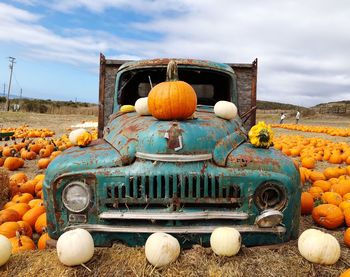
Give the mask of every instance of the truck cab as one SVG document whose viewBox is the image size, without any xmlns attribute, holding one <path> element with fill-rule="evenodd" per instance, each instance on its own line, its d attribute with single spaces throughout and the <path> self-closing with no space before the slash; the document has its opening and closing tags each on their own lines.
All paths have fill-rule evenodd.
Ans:
<svg viewBox="0 0 350 277">
<path fill-rule="evenodd" d="M 101 54 L 100 70 L 99 139 L 84 148 L 74 147 L 67 150 L 50 164 L 46 172 L 44 191 L 49 236 L 55 241 L 64 231 L 82 227 L 91 233 L 97 246 L 107 246 L 118 240 L 131 245 L 143 245 L 150 234 L 156 232 L 165 232 L 174 235 L 184 247 L 198 243 L 208 245 L 211 232 L 217 227 L 227 226 L 236 228 L 241 234 L 245 246 L 278 243 L 297 238 L 299 225 L 301 187 L 299 172 L 292 160 L 273 148 L 265 149 L 255 147 L 248 142 L 246 130 L 255 123 L 256 80 L 257 62 L 250 64 L 226 64 L 199 60 L 175 59 L 178 66 L 179 79 L 190 84 L 197 94 L 198 104 L 195 114 L 186 120 L 161 121 L 151 116 L 141 116 L 135 112 L 127 113 L 118 112 L 122 105 L 133 105 L 138 98 L 146 97 L 153 86 L 165 80 L 168 59 L 147 60 L 127 62 L 108 60 Z M 234 102 L 238 108 L 239 114 L 231 120 L 221 119 L 214 114 L 213 107 L 220 100 Z"/>
</svg>

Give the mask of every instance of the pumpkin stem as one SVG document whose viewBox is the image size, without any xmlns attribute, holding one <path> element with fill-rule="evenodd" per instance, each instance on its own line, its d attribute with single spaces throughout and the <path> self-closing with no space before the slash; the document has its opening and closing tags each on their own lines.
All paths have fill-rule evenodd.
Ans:
<svg viewBox="0 0 350 277">
<path fill-rule="evenodd" d="M 167 81 L 178 81 L 178 70 L 176 62 L 174 60 L 170 60 L 167 67 L 166 80 Z"/>
<path fill-rule="evenodd" d="M 16 238 L 18 241 L 18 247 L 21 247 L 23 245 L 21 239 L 21 235 L 19 231 L 16 231 Z"/>
</svg>

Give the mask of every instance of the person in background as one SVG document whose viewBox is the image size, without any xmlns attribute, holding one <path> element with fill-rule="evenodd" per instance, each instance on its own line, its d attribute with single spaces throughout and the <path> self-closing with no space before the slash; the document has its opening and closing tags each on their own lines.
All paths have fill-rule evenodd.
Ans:
<svg viewBox="0 0 350 277">
<path fill-rule="evenodd" d="M 296 119 L 296 124 L 298 124 L 300 117 L 300 113 L 301 112 L 297 111 L 295 119 Z"/>
<path fill-rule="evenodd" d="M 282 112 L 280 116 L 280 124 L 283 124 L 284 118 L 285 120 L 286 115 Z"/>
</svg>

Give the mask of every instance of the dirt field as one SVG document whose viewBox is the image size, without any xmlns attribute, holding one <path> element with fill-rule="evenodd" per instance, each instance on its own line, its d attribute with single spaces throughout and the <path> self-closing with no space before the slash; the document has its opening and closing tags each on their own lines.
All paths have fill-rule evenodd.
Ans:
<svg viewBox="0 0 350 277">
<path fill-rule="evenodd" d="M 0 268 L 0 276 L 260 276 L 316 276 L 338 276 L 341 272 L 350 267 L 350 249 L 343 244 L 343 234 L 346 228 L 342 227 L 334 231 L 327 231 L 337 238 L 341 246 L 341 258 L 334 266 L 324 266 L 313 264 L 302 258 L 297 249 L 297 242 L 293 241 L 286 244 L 272 247 L 257 247 L 247 248 L 243 246 L 239 253 L 235 257 L 225 258 L 214 255 L 210 248 L 204 248 L 198 245 L 189 250 L 182 251 L 178 260 L 174 263 L 162 269 L 155 269 L 147 263 L 142 248 L 131 248 L 117 243 L 111 248 L 97 248 L 93 259 L 86 264 L 89 269 L 80 266 L 72 268 L 66 267 L 59 263 L 55 250 L 33 251 L 13 255 L 8 263 Z M 67 128 L 84 120 L 87 121 L 98 120 L 94 117 L 51 115 L 20 113 L 6 113 L 0 112 L 0 127 L 15 127 L 25 124 L 35 128 L 41 128 L 45 127 L 54 130 L 58 136 L 65 133 Z M 323 125 L 350 128 L 350 117 L 321 116 L 308 118 L 302 118 L 299 124 L 316 125 Z M 275 134 L 298 134 L 309 137 L 320 137 L 334 141 L 344 141 L 350 144 L 350 138 L 334 137 L 324 134 L 307 133 L 274 128 Z M 269 123 L 278 123 L 280 115 L 276 114 L 258 112 L 257 120 L 263 120 Z M 311 227 L 316 228 L 310 216 L 302 216 L 300 226 L 300 232 Z M 24 171 L 31 177 L 41 172 L 35 168 L 35 161 L 27 163 Z M 294 123 L 294 118 L 287 118 L 286 123 Z M 318 163 L 318 167 L 323 167 L 322 163 Z"/>
</svg>

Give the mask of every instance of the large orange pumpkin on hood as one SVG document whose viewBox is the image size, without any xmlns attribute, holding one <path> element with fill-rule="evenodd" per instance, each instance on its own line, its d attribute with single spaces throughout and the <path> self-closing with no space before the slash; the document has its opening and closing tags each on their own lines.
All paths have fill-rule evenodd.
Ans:
<svg viewBox="0 0 350 277">
<path fill-rule="evenodd" d="M 168 65 L 167 70 L 167 77 L 166 81 L 158 84 L 152 88 L 148 96 L 148 109 L 151 114 L 156 118 L 160 120 L 182 120 L 187 118 L 191 116 L 195 111 L 197 103 L 197 97 L 195 92 L 193 88 L 188 83 L 178 80 L 178 73 L 177 66 L 175 61 L 171 60 Z"/>
</svg>

